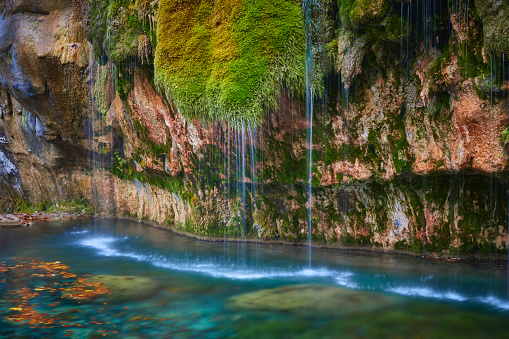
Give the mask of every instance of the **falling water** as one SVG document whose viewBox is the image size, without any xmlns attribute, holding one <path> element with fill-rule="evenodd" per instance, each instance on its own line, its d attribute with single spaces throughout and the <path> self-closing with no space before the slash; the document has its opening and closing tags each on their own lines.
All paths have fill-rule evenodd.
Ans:
<svg viewBox="0 0 509 339">
<path fill-rule="evenodd" d="M 489 239 L 490 247 L 489 245 L 490 261 L 490 271 L 489 278 L 490 294 L 492 291 L 492 251 L 493 233 L 492 229 L 493 209 L 493 174 L 490 170 L 490 184 L 489 209 L 490 213 L 489 226 Z M 493 65 L 495 54 L 493 50 L 490 57 L 490 112 L 493 117 Z M 490 166 L 493 167 L 493 164 Z"/>
<path fill-rule="evenodd" d="M 312 163 L 313 129 L 313 106 L 314 90 L 312 80 L 314 65 L 314 58 L 312 36 L 312 8 L 311 0 L 306 0 L 305 5 L 305 19 L 307 35 L 306 44 L 306 110 L 307 120 L 309 124 L 308 142 L 309 142 L 308 191 L 308 209 L 307 213 L 308 235 L 308 264 L 311 268 L 312 251 L 311 253 L 312 235 L 312 205 L 313 201 L 312 196 Z"/>
<path fill-rule="evenodd" d="M 251 177 L 251 199 L 254 210 L 256 210 L 256 193 L 257 171 L 257 157 L 256 150 L 257 134 L 257 130 L 249 126 L 248 134 L 249 138 L 250 159 Z"/>
<path fill-rule="evenodd" d="M 94 213 L 98 212 L 97 211 L 97 197 L 96 174 L 96 160 L 95 143 L 94 145 L 95 137 L 95 113 L 94 115 L 95 101 L 94 88 L 95 84 L 94 73 L 94 68 L 95 64 L 92 45 L 89 42 L 89 61 L 90 93 L 90 107 L 91 125 L 89 129 L 89 135 L 90 137 L 89 146 L 91 154 L 92 166 L 92 187 L 91 185 L 93 199 L 92 203 L 94 208 Z"/>
<path fill-rule="evenodd" d="M 238 232 L 239 236 L 242 236 L 241 219 L 240 221 L 241 216 L 239 216 L 239 211 L 241 210 L 242 206 L 241 207 L 242 202 L 238 198 L 242 188 L 241 179 L 242 181 L 241 174 L 242 176 L 241 169 L 242 160 L 241 157 L 241 150 L 240 129 L 238 124 L 235 129 L 235 141 L 236 163 L 235 171 L 236 177 L 236 192 L 235 196 L 237 201 L 237 211 L 236 216 L 237 220 Z"/>
<path fill-rule="evenodd" d="M 400 6 L 401 13 L 400 18 L 400 59 L 403 60 L 403 3 L 401 3 Z"/>
<path fill-rule="evenodd" d="M 410 42 L 409 38 L 410 34 L 411 16 L 411 9 L 412 3 L 410 0 L 410 4 L 407 7 L 407 33 L 406 60 L 406 70 L 407 78 L 409 75 L 409 48 Z"/>
<path fill-rule="evenodd" d="M 241 148 L 242 154 L 241 158 L 242 164 L 242 176 L 241 180 L 242 186 L 242 204 L 241 208 L 242 216 L 242 236 L 245 237 L 246 235 L 246 205 L 247 207 L 246 200 L 246 127 L 245 123 L 242 123 L 241 132 L 241 144 L 242 150 Z"/>
<path fill-rule="evenodd" d="M 227 178 L 227 187 L 228 197 L 227 195 L 228 201 L 228 216 L 227 214 L 228 220 L 230 220 L 231 214 L 231 204 L 229 203 L 231 198 L 230 194 L 231 186 L 230 177 L 231 179 L 231 164 L 230 160 L 231 146 L 231 129 L 229 123 L 227 125 Z"/>
<path fill-rule="evenodd" d="M 507 238 L 508 236 L 507 240 L 506 245 L 508 253 L 507 253 L 506 274 L 506 286 L 507 284 L 506 291 L 506 299 L 509 300 L 509 213 L 508 213 Z M 505 75 L 505 55 L 504 53 L 502 57 L 503 59 L 502 65 L 503 69 L 502 73 L 503 75 L 503 80 L 502 82 L 504 85 L 506 80 Z M 506 93 L 504 90 L 504 101 L 506 101 L 507 97 L 506 98 Z M 508 210 L 509 212 L 509 198 L 508 200 Z M 509 81 L 509 76 L 508 79 Z"/>
</svg>

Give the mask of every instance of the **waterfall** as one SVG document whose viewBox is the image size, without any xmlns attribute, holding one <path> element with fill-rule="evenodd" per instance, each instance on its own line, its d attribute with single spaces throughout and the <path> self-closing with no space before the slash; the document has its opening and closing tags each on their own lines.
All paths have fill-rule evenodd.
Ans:
<svg viewBox="0 0 509 339">
<path fill-rule="evenodd" d="M 407 32 L 406 59 L 406 74 L 408 78 L 409 76 L 409 52 L 410 38 L 409 40 L 410 32 L 410 27 L 412 22 L 411 19 L 411 8 L 412 4 L 411 0 L 410 0 L 410 4 L 407 7 Z"/>
<path fill-rule="evenodd" d="M 256 145 L 256 141 L 257 134 L 255 129 L 249 126 L 248 134 L 249 138 L 250 159 L 251 175 L 251 200 L 255 211 L 256 209 L 256 190 L 257 172 Z"/>
<path fill-rule="evenodd" d="M 307 211 L 308 243 L 308 264 L 311 268 L 311 262 L 312 256 L 311 252 L 312 238 L 312 206 L 313 202 L 312 195 L 312 175 L 313 177 L 312 164 L 313 136 L 313 115 L 314 83 L 313 85 L 312 80 L 314 69 L 314 61 L 313 42 L 312 38 L 313 34 L 312 11 L 312 0 L 306 0 L 305 5 L 306 46 L 306 92 L 305 96 L 306 102 L 306 115 L 309 126 L 308 139 L 309 152 L 308 157 L 308 207 Z"/>
<path fill-rule="evenodd" d="M 401 3 L 400 6 L 400 12 L 401 10 L 400 19 L 400 59 L 403 61 L 403 3 Z M 400 64 L 403 65 L 403 62 Z"/>
<path fill-rule="evenodd" d="M 507 249 L 507 253 L 506 274 L 506 299 L 509 300 L 509 213 L 508 213 L 508 217 L 507 222 L 508 220 L 507 229 L 507 240 L 506 245 Z M 506 80 L 505 75 L 505 54 L 503 54 L 502 59 L 503 59 L 502 64 L 503 69 L 502 74 L 503 79 L 502 83 L 505 83 Z M 509 185 L 508 188 L 508 194 L 507 192 L 508 198 L 508 210 L 509 212 Z M 506 95 L 504 91 L 504 100 L 506 99 Z M 506 113 L 509 113 L 509 111 L 506 107 Z"/>
<path fill-rule="evenodd" d="M 90 118 L 91 120 L 88 133 L 89 133 L 89 152 L 91 152 L 91 156 L 89 157 L 89 161 L 91 161 L 92 177 L 92 183 L 91 187 L 93 200 L 92 202 L 94 209 L 94 214 L 97 214 L 97 194 L 96 171 L 96 166 L 95 139 L 95 115 L 94 111 L 95 105 L 95 83 L 94 72 L 95 62 L 92 45 L 89 42 L 89 74 L 90 82 L 89 86 L 90 92 Z"/>
<path fill-rule="evenodd" d="M 241 156 L 242 176 L 241 180 L 242 188 L 242 204 L 241 208 L 242 218 L 242 237 L 246 237 L 246 206 L 247 208 L 246 199 L 246 127 L 245 123 L 242 123 L 241 132 L 241 152 L 242 152 Z"/>
</svg>

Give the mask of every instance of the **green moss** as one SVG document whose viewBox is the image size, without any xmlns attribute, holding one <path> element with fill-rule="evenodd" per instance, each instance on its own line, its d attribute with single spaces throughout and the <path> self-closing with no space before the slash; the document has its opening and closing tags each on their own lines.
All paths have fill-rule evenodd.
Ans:
<svg viewBox="0 0 509 339">
<path fill-rule="evenodd" d="M 108 0 L 104 1 L 100 0 L 91 0 L 89 6 L 89 20 L 87 30 L 87 39 L 93 43 L 95 56 L 102 59 L 105 54 L 112 63 L 124 62 L 126 59 L 139 56 L 139 37 L 143 35 L 151 35 L 149 26 L 144 24 L 149 13 L 154 13 L 156 10 L 152 4 L 147 4 L 147 0 Z M 140 11 L 140 6 L 144 6 L 142 11 Z"/>
<path fill-rule="evenodd" d="M 397 242 L 393 245 L 395 250 L 409 250 L 411 247 L 407 242 L 406 240 L 402 240 Z"/>
<path fill-rule="evenodd" d="M 304 88 L 305 70 L 305 38 L 303 16 L 300 1 L 292 0 L 259 1 L 235 0 L 215 2 L 209 0 L 191 1 L 185 5 L 175 0 L 161 0 L 158 17 L 158 46 L 155 59 L 155 81 L 161 87 L 183 115 L 190 118 L 259 122 L 265 108 L 276 108 L 276 98 L 282 83 L 292 90 L 302 93 Z"/>
<path fill-rule="evenodd" d="M 509 127 L 508 127 L 501 132 L 500 131 L 499 139 L 503 148 L 504 147 L 509 143 Z"/>
<path fill-rule="evenodd" d="M 388 115 L 392 124 L 394 132 L 390 135 L 389 134 L 387 138 L 391 146 L 392 154 L 392 159 L 397 173 L 409 172 L 411 170 L 412 164 L 415 160 L 413 154 L 409 152 L 409 144 L 407 138 L 407 133 L 404 118 L 404 116 L 400 116 L 395 113 L 388 113 Z"/>
<path fill-rule="evenodd" d="M 32 204 L 27 201 L 22 204 L 17 212 L 22 213 L 31 213 L 40 212 L 51 213 L 60 212 L 80 214 L 83 212 L 88 215 L 92 214 L 94 212 L 94 208 L 87 199 L 84 198 L 80 199 L 74 199 L 66 201 L 52 202 L 45 200 L 38 204 Z"/>
<path fill-rule="evenodd" d="M 130 80 L 131 76 L 129 68 L 125 67 L 126 64 L 123 62 L 119 63 L 118 67 L 115 67 L 115 86 L 118 94 L 121 100 L 126 100 L 129 94 L 132 89 L 133 85 Z"/>
<path fill-rule="evenodd" d="M 350 245 L 355 244 L 355 238 L 351 235 L 348 233 L 346 233 L 342 235 L 339 240 L 342 244 L 346 245 Z"/>
<path fill-rule="evenodd" d="M 377 21 L 376 19 L 383 18 L 389 9 L 390 5 L 390 1 L 386 0 L 338 0 L 338 4 L 340 16 L 343 25 L 346 27 L 360 28 L 364 25 L 370 25 Z"/>
<path fill-rule="evenodd" d="M 422 243 L 419 239 L 415 239 L 414 237 L 413 242 L 411 248 L 412 251 L 416 253 L 422 253 L 424 249 L 424 247 Z"/>
<path fill-rule="evenodd" d="M 401 18 L 401 16 L 393 13 L 387 17 L 383 23 L 385 26 L 386 39 L 391 40 L 399 40 L 403 38 L 406 38 L 409 27 L 408 28 L 409 23 L 405 20 Z"/>
</svg>

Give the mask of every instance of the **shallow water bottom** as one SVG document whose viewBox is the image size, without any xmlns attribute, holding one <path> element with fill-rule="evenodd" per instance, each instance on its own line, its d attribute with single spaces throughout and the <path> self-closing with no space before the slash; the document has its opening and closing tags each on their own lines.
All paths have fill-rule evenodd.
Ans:
<svg viewBox="0 0 509 339">
<path fill-rule="evenodd" d="M 0 338 L 52 338 L 59 337 L 92 338 L 116 337 L 129 338 L 224 338 L 233 337 L 256 338 L 409 338 L 507 338 L 509 334 L 509 304 L 506 266 L 487 263 L 447 262 L 401 256 L 365 253 L 353 253 L 313 249 L 309 264 L 307 248 L 280 245 L 224 243 L 210 243 L 184 237 L 134 222 L 97 219 L 71 222 L 38 223 L 29 228 L 0 230 Z M 104 286 L 109 292 L 96 294 L 98 285 Z"/>
</svg>

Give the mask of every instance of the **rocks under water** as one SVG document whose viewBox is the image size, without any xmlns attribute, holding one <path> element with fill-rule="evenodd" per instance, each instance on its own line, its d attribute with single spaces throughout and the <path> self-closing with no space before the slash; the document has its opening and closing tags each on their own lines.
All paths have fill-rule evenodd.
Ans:
<svg viewBox="0 0 509 339">
<path fill-rule="evenodd" d="M 264 311 L 273 311 L 294 313 L 303 316 L 320 317 L 325 315 L 332 316 L 330 315 L 338 316 L 348 314 L 363 313 L 378 310 L 382 313 L 385 308 L 394 307 L 404 301 L 401 298 L 370 292 L 337 287 L 320 285 L 305 284 L 303 285 L 292 285 L 284 286 L 273 289 L 261 290 L 236 296 L 229 299 L 229 305 L 234 308 Z"/>
</svg>

